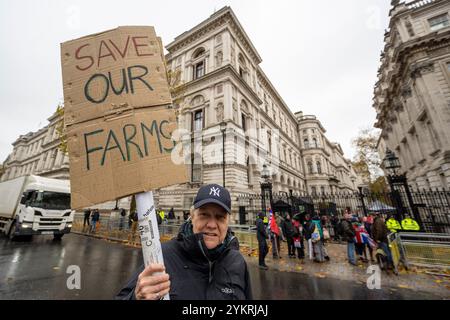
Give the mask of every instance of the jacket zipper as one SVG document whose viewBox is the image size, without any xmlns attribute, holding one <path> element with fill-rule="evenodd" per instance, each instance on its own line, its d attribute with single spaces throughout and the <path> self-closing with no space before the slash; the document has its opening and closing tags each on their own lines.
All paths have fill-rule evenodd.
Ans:
<svg viewBox="0 0 450 320">
<path fill-rule="evenodd" d="M 211 262 L 205 253 L 201 243 L 201 239 L 200 241 L 199 239 L 198 244 L 204 256 L 207 260 L 209 264 L 209 284 L 211 284 L 212 280 L 212 267 L 214 263 L 215 262 Z"/>
</svg>

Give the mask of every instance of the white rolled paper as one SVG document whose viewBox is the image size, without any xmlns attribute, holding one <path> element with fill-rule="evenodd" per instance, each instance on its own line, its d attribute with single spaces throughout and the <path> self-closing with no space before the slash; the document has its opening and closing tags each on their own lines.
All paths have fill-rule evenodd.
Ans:
<svg viewBox="0 0 450 320">
<path fill-rule="evenodd" d="M 154 205 L 153 192 L 149 192 L 141 193 L 136 195 L 136 203 L 138 215 L 139 229 L 143 254 L 144 263 L 146 267 L 150 264 L 157 263 L 164 264 L 162 251 L 159 232 L 155 206 Z M 164 296 L 164 300 L 170 300 L 169 294 Z"/>
</svg>

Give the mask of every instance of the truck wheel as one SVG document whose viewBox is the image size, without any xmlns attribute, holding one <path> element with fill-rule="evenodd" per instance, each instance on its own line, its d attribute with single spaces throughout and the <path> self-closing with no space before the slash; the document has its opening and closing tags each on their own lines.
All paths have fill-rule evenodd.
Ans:
<svg viewBox="0 0 450 320">
<path fill-rule="evenodd" d="M 54 236 L 53 240 L 57 241 L 61 240 L 64 234 L 54 234 Z"/>
<path fill-rule="evenodd" d="M 16 224 L 17 223 L 13 222 L 8 235 L 9 239 L 12 241 L 16 239 L 15 233 L 16 231 Z"/>
</svg>

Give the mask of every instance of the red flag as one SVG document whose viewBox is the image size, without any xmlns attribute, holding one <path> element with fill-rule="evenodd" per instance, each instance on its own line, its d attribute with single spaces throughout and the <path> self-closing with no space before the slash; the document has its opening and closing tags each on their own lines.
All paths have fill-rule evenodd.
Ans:
<svg viewBox="0 0 450 320">
<path fill-rule="evenodd" d="M 270 226 L 270 230 L 278 236 L 279 236 L 280 232 L 279 228 L 276 222 L 276 220 L 273 213 L 271 209 L 269 209 L 270 215 L 270 220 L 269 224 Z"/>
</svg>

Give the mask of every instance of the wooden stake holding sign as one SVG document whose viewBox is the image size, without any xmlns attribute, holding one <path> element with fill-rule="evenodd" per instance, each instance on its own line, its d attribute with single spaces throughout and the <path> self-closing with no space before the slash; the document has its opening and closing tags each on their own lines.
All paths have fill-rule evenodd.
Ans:
<svg viewBox="0 0 450 320">
<path fill-rule="evenodd" d="M 176 165 L 172 160 L 171 153 L 178 149 L 176 141 L 172 141 L 172 134 L 176 127 L 176 117 L 173 109 L 167 108 L 172 104 L 163 57 L 162 41 L 157 37 L 153 27 L 130 27 L 126 26 L 65 42 L 61 44 L 61 55 L 64 95 L 64 118 L 70 162 L 71 200 L 71 208 L 77 210 L 136 194 L 136 202 L 139 218 L 139 227 L 145 264 L 163 262 L 155 209 L 151 190 L 188 181 L 185 164 Z"/>
</svg>

